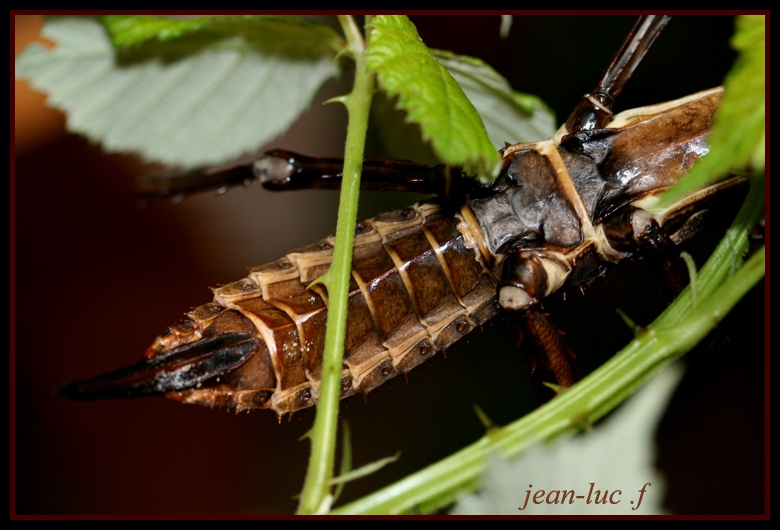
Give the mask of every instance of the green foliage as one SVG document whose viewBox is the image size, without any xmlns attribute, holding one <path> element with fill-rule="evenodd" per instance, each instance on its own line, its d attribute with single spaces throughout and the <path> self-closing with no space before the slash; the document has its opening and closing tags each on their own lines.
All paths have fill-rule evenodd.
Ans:
<svg viewBox="0 0 780 530">
<path fill-rule="evenodd" d="M 368 67 L 377 74 L 378 82 L 390 96 L 398 96 L 398 104 L 407 114 L 410 120 L 420 125 L 423 138 L 430 142 L 442 162 L 451 165 L 461 165 L 474 169 L 485 181 L 492 174 L 499 157 L 496 147 L 491 144 L 479 115 L 458 84 L 422 42 L 413 24 L 405 16 L 378 16 L 372 20 L 368 51 Z"/>
<path fill-rule="evenodd" d="M 107 15 L 101 17 L 116 47 L 130 47 L 154 39 L 164 42 L 197 33 L 199 37 L 212 42 L 216 39 L 232 38 L 238 35 L 264 42 L 281 50 L 297 46 L 302 52 L 314 55 L 331 55 L 340 50 L 343 44 L 331 27 L 301 17 L 254 15 L 197 17 L 181 19 L 139 15 Z"/>
<path fill-rule="evenodd" d="M 275 16 L 224 16 L 177 19 L 160 17 L 116 15 L 100 17 L 51 17 L 44 26 L 43 35 L 57 43 L 53 50 L 33 43 L 16 60 L 16 75 L 48 95 L 48 104 L 65 112 L 69 130 L 85 135 L 108 151 L 135 152 L 149 161 L 189 168 L 222 163 L 263 146 L 288 129 L 309 106 L 324 83 L 340 75 L 336 60 L 345 50 L 345 41 L 331 26 L 299 17 Z M 376 49 L 369 54 L 369 67 L 392 94 L 400 94 L 407 121 L 420 125 L 440 161 L 459 166 L 471 166 L 483 176 L 489 174 L 498 158 L 497 149 L 506 139 L 549 136 L 552 121 L 549 111 L 540 104 L 532 108 L 515 101 L 506 81 L 488 67 L 467 58 L 442 58 L 460 81 L 485 76 L 483 84 L 465 83 L 469 95 L 479 106 L 479 115 L 452 77 L 419 40 L 412 24 L 404 17 L 377 17 Z M 496 130 L 501 112 L 520 118 L 501 122 L 514 124 L 510 130 Z M 489 140 L 483 121 L 491 127 Z M 411 94 L 426 94 L 424 98 L 411 98 Z"/>
</svg>

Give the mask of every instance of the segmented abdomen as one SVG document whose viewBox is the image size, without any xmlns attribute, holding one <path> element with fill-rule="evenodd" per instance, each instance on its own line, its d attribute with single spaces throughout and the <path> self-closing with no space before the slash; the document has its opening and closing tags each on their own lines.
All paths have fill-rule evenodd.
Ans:
<svg viewBox="0 0 780 530">
<path fill-rule="evenodd" d="M 481 258 L 470 226 L 458 215 L 444 215 L 437 203 L 420 203 L 406 209 L 380 215 L 357 226 L 353 258 L 342 382 L 342 398 L 357 393 L 366 393 L 399 374 L 407 372 L 496 314 L 496 281 Z M 190 311 L 188 320 L 173 326 L 151 346 L 146 356 L 155 357 L 184 344 L 224 334 L 253 334 L 259 339 L 254 352 L 243 364 L 202 382 L 197 388 L 167 393 L 169 397 L 189 403 L 238 409 L 270 408 L 280 415 L 314 405 L 318 398 L 325 330 L 327 292 L 321 284 L 305 287 L 327 271 L 332 261 L 332 237 L 290 253 L 278 261 L 250 269 L 248 278 L 214 289 L 215 301 Z"/>
</svg>

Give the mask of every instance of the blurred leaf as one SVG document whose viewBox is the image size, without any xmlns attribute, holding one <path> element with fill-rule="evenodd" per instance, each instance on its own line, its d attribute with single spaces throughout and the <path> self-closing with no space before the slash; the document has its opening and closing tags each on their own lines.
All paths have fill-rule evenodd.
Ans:
<svg viewBox="0 0 780 530">
<path fill-rule="evenodd" d="M 491 142 L 479 115 L 458 84 L 422 42 L 413 24 L 404 16 L 378 16 L 372 19 L 368 50 L 368 67 L 376 72 L 379 83 L 390 96 L 398 96 L 398 106 L 406 111 L 409 120 L 420 125 L 423 139 L 430 142 L 439 159 L 444 163 L 454 166 L 464 166 L 478 173 L 484 180 L 488 179 L 500 157 Z"/>
<path fill-rule="evenodd" d="M 492 68 L 481 60 L 444 51 L 435 50 L 434 55 L 456 80 L 478 112 L 487 130 L 491 142 L 497 149 L 503 147 L 506 142 L 512 144 L 550 139 L 555 133 L 557 126 L 554 113 L 538 98 L 513 91 L 507 80 Z"/>
<path fill-rule="evenodd" d="M 27 48 L 16 61 L 16 76 L 28 79 L 35 88 L 49 94 L 49 105 L 66 112 L 69 129 L 102 144 L 106 150 L 136 152 L 149 161 L 191 167 L 220 163 L 257 149 L 285 131 L 310 105 L 323 83 L 339 74 L 334 59 L 341 42 L 336 32 L 328 27 L 287 17 L 208 17 L 201 22 L 200 30 L 191 34 L 198 18 L 187 22 L 188 31 L 168 32 L 169 43 L 149 39 L 154 35 L 147 17 L 140 17 L 148 29 L 131 31 L 131 18 L 114 19 L 111 26 L 125 26 L 121 39 L 141 44 L 116 52 L 98 17 L 59 17 L 48 20 L 42 34 L 58 43 L 51 51 L 35 44 Z M 165 33 L 166 22 L 156 25 L 157 37 Z"/>
<path fill-rule="evenodd" d="M 551 110 L 537 97 L 514 92 L 505 78 L 481 60 L 444 51 L 432 50 L 434 55 L 459 84 L 481 117 L 493 146 L 497 150 L 507 144 L 542 140 L 552 137 L 556 130 L 555 116 Z M 383 143 L 383 152 L 386 156 L 412 160 L 433 165 L 441 162 L 427 143 L 423 141 L 418 124 L 406 121 L 406 113 L 395 108 L 395 101 L 379 95 L 374 100 L 373 112 Z"/>
<path fill-rule="evenodd" d="M 406 113 L 398 107 L 397 98 L 392 98 L 386 93 L 380 91 L 375 94 L 372 101 L 371 122 L 374 126 L 371 131 L 377 134 L 380 141 L 379 154 L 384 157 L 407 160 L 431 166 L 442 163 L 429 142 L 424 141 L 419 124 L 409 121 Z"/>
<path fill-rule="evenodd" d="M 496 455 L 490 461 L 482 479 L 483 487 L 480 492 L 463 497 L 452 510 L 454 515 L 478 514 L 545 515 L 647 515 L 664 513 L 662 506 L 665 490 L 663 478 L 655 468 L 655 456 L 654 433 L 675 388 L 682 376 L 682 367 L 674 364 L 658 376 L 645 388 L 629 400 L 626 405 L 589 432 L 547 446 L 534 445 L 519 458 L 507 459 Z M 558 490 L 571 490 L 585 498 L 573 498 L 573 502 L 545 503 L 533 503 L 533 494 L 542 490 L 548 493 Z M 603 495 L 608 490 L 616 503 L 586 502 L 591 485 Z M 645 483 L 649 483 L 640 503 L 636 502 Z M 530 488 L 530 501 L 525 497 Z M 550 501 L 556 498 L 553 492 Z"/>
</svg>

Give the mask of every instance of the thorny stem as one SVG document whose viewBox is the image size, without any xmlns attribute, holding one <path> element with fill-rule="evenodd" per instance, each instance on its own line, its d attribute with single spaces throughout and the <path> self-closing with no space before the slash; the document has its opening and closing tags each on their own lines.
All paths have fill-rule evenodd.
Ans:
<svg viewBox="0 0 780 530">
<path fill-rule="evenodd" d="M 690 287 L 639 337 L 597 370 L 550 402 L 506 427 L 492 427 L 480 440 L 440 461 L 376 492 L 334 510 L 333 514 L 402 514 L 415 510 L 420 513 L 429 513 L 446 507 L 464 493 L 475 490 L 490 455 L 498 453 L 507 457 L 517 456 L 538 441 L 551 439 L 574 432 L 604 416 L 660 371 L 695 346 L 765 274 L 765 251 L 762 246 L 738 271 L 732 273 L 733 263 L 740 260 L 747 247 L 747 232 L 754 224 L 763 210 L 763 182 L 751 186 L 751 191 L 740 213 L 724 239 L 698 275 L 699 303 L 694 306 Z"/>
<path fill-rule="evenodd" d="M 332 503 L 330 489 L 333 477 L 342 369 L 343 347 L 345 342 L 348 295 L 363 155 L 374 81 L 366 63 L 364 39 L 351 16 L 338 16 L 339 21 L 347 38 L 347 46 L 355 61 L 355 82 L 350 94 L 339 99 L 347 108 L 349 117 L 345 151 L 343 179 L 340 199 L 332 268 L 321 279 L 328 289 L 329 301 L 321 384 L 315 421 L 310 435 L 312 446 L 312 451 L 298 510 L 299 514 L 327 513 Z M 366 17 L 366 32 L 370 17 Z"/>
</svg>

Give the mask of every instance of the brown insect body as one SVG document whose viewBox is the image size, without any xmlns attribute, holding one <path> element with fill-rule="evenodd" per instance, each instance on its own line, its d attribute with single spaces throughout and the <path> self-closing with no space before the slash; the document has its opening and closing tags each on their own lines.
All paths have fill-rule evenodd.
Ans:
<svg viewBox="0 0 780 530">
<path fill-rule="evenodd" d="M 406 372 L 453 343 L 498 312 L 495 300 L 496 281 L 477 254 L 469 227 L 461 218 L 443 215 L 439 205 L 421 203 L 401 211 L 381 215 L 361 224 L 355 242 L 342 382 L 342 397 L 367 392 L 398 374 Z M 171 333 L 159 338 L 149 350 L 154 355 L 197 339 L 224 318 L 237 322 L 234 332 L 252 326 L 259 339 L 257 350 L 243 365 L 216 378 L 211 385 L 170 394 L 181 401 L 239 409 L 269 407 L 281 415 L 314 405 L 318 394 L 324 340 L 327 293 L 322 285 L 307 286 L 329 268 L 332 258 L 331 238 L 291 253 L 276 262 L 251 269 L 249 277 L 214 290 L 215 302 L 189 313 L 190 320 L 173 328 Z"/>
<path fill-rule="evenodd" d="M 531 311 L 549 294 L 593 279 L 611 265 L 641 256 L 649 233 L 659 230 L 676 245 L 697 232 L 709 199 L 737 181 L 731 180 L 695 193 L 662 210 L 654 205 L 658 193 L 676 182 L 707 149 L 705 141 L 722 93 L 716 88 L 672 102 L 620 113 L 604 128 L 570 134 L 565 126 L 550 141 L 506 147 L 502 174 L 490 188 L 479 190 L 458 207 L 434 201 L 378 216 L 359 225 L 355 241 L 342 381 L 342 397 L 368 392 L 397 375 L 407 372 L 505 309 L 521 313 Z M 245 279 L 214 289 L 214 300 L 195 309 L 153 342 L 144 361 L 128 369 L 71 385 L 65 393 L 79 398 L 163 393 L 182 402 L 239 410 L 269 408 L 280 416 L 314 405 L 318 397 L 328 295 L 322 285 L 307 286 L 326 271 L 332 262 L 332 237 L 320 242 L 289 253 L 279 261 L 253 268 Z"/>
</svg>

